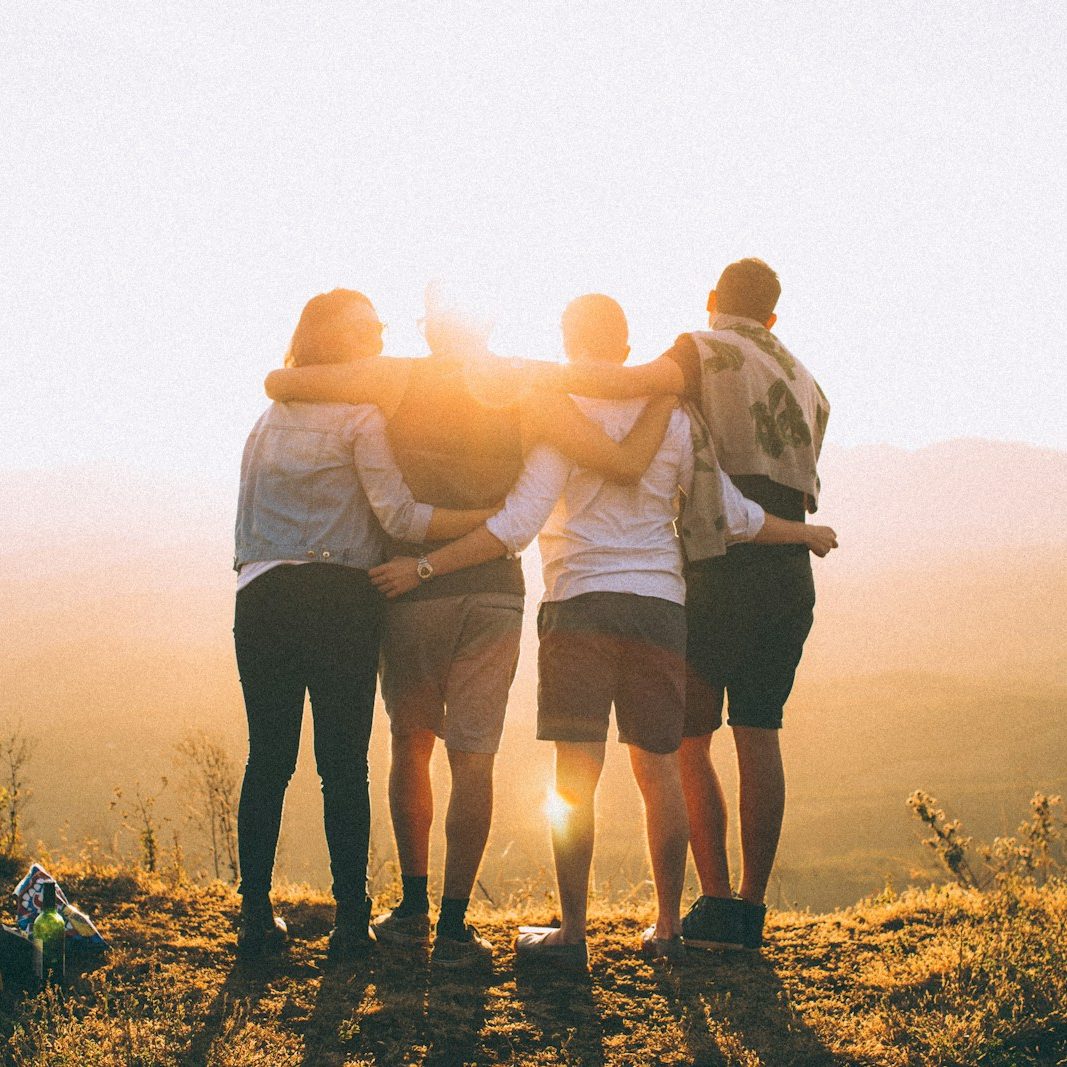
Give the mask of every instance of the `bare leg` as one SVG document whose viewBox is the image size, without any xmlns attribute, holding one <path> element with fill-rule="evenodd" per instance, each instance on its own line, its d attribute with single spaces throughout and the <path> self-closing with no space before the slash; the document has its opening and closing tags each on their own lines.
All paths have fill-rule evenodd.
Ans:
<svg viewBox="0 0 1067 1067">
<path fill-rule="evenodd" d="M 595 833 L 595 794 L 605 758 L 605 742 L 556 742 L 556 792 L 567 806 L 565 814 L 552 825 L 553 849 L 562 914 L 560 930 L 547 936 L 546 942 L 563 944 L 580 942 L 586 935 L 588 888 Z"/>
<path fill-rule="evenodd" d="M 657 754 L 629 745 L 631 764 L 644 801 L 648 842 L 657 895 L 658 910 L 655 937 L 666 939 L 680 933 L 680 904 L 683 888 L 689 839 L 687 814 L 677 753 Z"/>
<path fill-rule="evenodd" d="M 732 894 L 726 845 L 727 815 L 722 786 L 710 758 L 711 734 L 700 737 L 684 738 L 679 753 L 681 779 L 689 820 L 690 842 L 703 895 L 729 899 Z"/>
<path fill-rule="evenodd" d="M 393 735 L 391 739 L 391 761 L 389 783 L 390 809 L 402 874 L 409 876 L 425 877 L 428 869 L 429 839 L 433 816 L 433 800 L 429 768 L 436 737 L 432 731 L 426 730 L 408 735 Z"/>
<path fill-rule="evenodd" d="M 784 773 L 777 730 L 737 726 L 733 728 L 737 753 L 740 783 L 740 817 L 743 869 L 740 894 L 747 902 L 763 904 L 778 845 L 784 812 L 785 796 Z"/>
<path fill-rule="evenodd" d="M 446 852 L 444 897 L 462 899 L 470 898 L 485 847 L 492 819 L 494 754 L 472 753 L 447 749 L 452 778 L 450 798 L 446 819 Z"/>
</svg>

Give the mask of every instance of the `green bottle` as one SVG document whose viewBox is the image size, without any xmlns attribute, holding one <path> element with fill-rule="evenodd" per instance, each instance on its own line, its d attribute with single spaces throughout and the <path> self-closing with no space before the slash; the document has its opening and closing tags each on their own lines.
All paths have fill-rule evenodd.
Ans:
<svg viewBox="0 0 1067 1067">
<path fill-rule="evenodd" d="M 65 948 L 66 932 L 65 923 L 56 910 L 56 882 L 46 880 L 42 885 L 42 910 L 35 920 L 33 926 L 34 962 L 35 976 L 41 987 L 63 985 L 65 974 Z"/>
</svg>

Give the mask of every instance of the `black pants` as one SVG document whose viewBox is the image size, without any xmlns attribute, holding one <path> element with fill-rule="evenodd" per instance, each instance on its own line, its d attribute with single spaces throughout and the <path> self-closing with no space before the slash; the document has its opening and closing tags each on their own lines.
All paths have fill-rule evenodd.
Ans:
<svg viewBox="0 0 1067 1067">
<path fill-rule="evenodd" d="M 335 901 L 342 905 L 365 900 L 370 820 L 367 753 L 372 724 L 383 605 L 365 572 L 342 566 L 315 563 L 297 566 L 278 566 L 259 576 L 237 594 L 234 631 L 237 659 L 249 726 L 249 752 L 237 815 L 242 894 L 249 899 L 265 896 L 270 890 L 285 791 L 296 766 L 305 693 L 310 693 L 317 767 L 322 785 L 326 836 L 329 849 Z"/>
</svg>

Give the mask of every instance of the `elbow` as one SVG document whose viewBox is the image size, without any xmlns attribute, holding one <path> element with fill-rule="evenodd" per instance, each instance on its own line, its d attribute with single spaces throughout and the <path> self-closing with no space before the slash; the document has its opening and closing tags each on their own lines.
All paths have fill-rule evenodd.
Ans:
<svg viewBox="0 0 1067 1067">
<path fill-rule="evenodd" d="M 264 383 L 264 388 L 267 395 L 271 400 L 279 401 L 285 399 L 285 395 L 281 387 L 284 376 L 283 372 L 275 370 L 270 372 L 267 376 Z"/>
<path fill-rule="evenodd" d="M 377 515 L 381 527 L 390 538 L 397 542 L 408 543 L 425 540 L 429 535 L 429 524 L 426 525 L 426 529 L 420 533 L 420 527 L 417 521 L 417 516 L 412 509 L 403 508 L 392 511 L 388 514 L 381 514 Z"/>
</svg>

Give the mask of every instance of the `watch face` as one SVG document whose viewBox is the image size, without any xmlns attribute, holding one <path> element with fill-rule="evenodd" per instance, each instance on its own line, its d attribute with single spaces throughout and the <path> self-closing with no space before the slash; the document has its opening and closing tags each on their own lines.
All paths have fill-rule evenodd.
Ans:
<svg viewBox="0 0 1067 1067">
<path fill-rule="evenodd" d="M 420 579 L 427 580 L 431 578 L 434 572 L 431 564 L 428 561 L 424 560 L 418 563 L 417 568 L 417 573 Z"/>
</svg>

